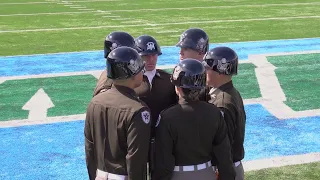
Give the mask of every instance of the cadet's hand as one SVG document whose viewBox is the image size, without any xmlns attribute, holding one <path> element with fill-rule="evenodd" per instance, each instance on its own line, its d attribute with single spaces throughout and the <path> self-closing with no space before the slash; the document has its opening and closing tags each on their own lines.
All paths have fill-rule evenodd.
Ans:
<svg viewBox="0 0 320 180">
<path fill-rule="evenodd" d="M 219 180 L 219 173 L 217 169 L 215 172 L 216 176 L 216 180 Z"/>
</svg>

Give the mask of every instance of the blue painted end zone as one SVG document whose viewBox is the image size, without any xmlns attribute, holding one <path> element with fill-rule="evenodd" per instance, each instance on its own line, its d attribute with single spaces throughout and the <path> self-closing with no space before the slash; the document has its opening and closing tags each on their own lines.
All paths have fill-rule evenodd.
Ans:
<svg viewBox="0 0 320 180">
<path fill-rule="evenodd" d="M 0 57 L 0 76 L 13 76 L 26 75 L 47 74 L 52 73 L 73 72 L 95 70 L 101 70 L 105 68 L 105 62 L 102 51 L 94 51 L 90 52 L 65 53 L 55 54 L 22 56 Z M 241 59 L 246 60 L 249 54 L 260 54 L 284 52 L 291 52 L 313 50 L 320 50 L 320 38 L 311 38 L 309 39 L 279 40 L 265 41 L 247 42 L 231 43 L 211 44 L 210 48 L 218 46 L 228 46 L 235 49 Z M 163 55 L 159 57 L 158 65 L 171 65 L 176 64 L 179 60 L 179 48 L 175 47 L 162 47 Z"/>
<path fill-rule="evenodd" d="M 70 122 L 9 128 L 0 128 L 0 137 L 2 137 L 0 141 L 0 179 L 67 179 L 87 179 L 87 173 L 85 164 L 84 145 L 83 133 L 84 121 L 76 121 Z M 280 156 L 300 154 L 315 152 L 320 152 L 320 127 L 319 125 L 320 117 L 315 117 L 284 120 L 280 121 L 267 112 L 262 106 L 258 105 L 250 105 L 246 106 L 247 117 L 246 138 L 245 142 L 246 154 L 245 160 L 252 160 Z"/>
</svg>

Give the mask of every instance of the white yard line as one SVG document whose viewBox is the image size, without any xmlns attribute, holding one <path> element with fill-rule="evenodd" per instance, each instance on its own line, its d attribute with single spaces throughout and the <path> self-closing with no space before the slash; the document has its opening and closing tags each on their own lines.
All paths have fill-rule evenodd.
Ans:
<svg viewBox="0 0 320 180">
<path fill-rule="evenodd" d="M 152 10 L 156 10 L 160 11 L 165 10 L 188 10 L 197 9 L 216 8 L 224 8 L 243 7 L 261 7 L 280 6 L 290 6 L 309 5 L 316 5 L 320 4 L 319 2 L 310 2 L 308 3 L 291 3 L 275 4 L 277 3 L 271 4 L 249 4 L 228 6 L 228 5 L 221 6 L 217 6 L 199 7 L 179 8 L 167 8 L 147 9 L 140 9 L 141 10 L 147 11 Z M 108 2 L 121 1 L 119 0 L 92 0 L 82 1 L 78 1 L 74 0 L 76 1 L 61 1 L 63 2 L 57 1 L 37 2 L 24 2 L 4 3 L 0 3 L 0 5 L 15 5 L 34 4 L 42 4 L 55 3 L 59 4 L 66 3 L 77 3 L 96 2 Z M 135 10 L 114 10 L 117 11 L 139 11 L 139 9 L 134 9 Z"/>
<path fill-rule="evenodd" d="M 4 17 L 17 16 L 31 16 L 46 15 L 63 15 L 76 14 L 91 13 L 96 13 L 101 11 L 96 11 L 95 9 L 95 11 L 79 12 L 59 12 L 49 13 L 45 13 L 29 14 L 13 14 L 1 15 L 0 13 L 0 17 Z"/>
<path fill-rule="evenodd" d="M 12 3 L 0 3 L 0 5 L 21 5 L 36 4 L 53 4 L 58 2 L 52 1 L 48 2 L 50 1 L 47 2 L 24 2 L 18 3 L 20 2 Z"/>
<path fill-rule="evenodd" d="M 312 153 L 299 155 L 283 156 L 274 158 L 264 159 L 255 160 L 249 161 L 244 161 L 243 164 L 244 169 L 246 172 L 249 171 L 257 170 L 275 167 L 279 167 L 291 165 L 306 164 L 306 163 L 319 162 L 320 160 L 320 153 L 318 152 L 314 153 Z"/>
<path fill-rule="evenodd" d="M 174 8 L 157 8 L 139 9 L 129 9 L 123 10 L 125 9 L 119 10 L 108 10 L 108 12 L 131 12 L 150 11 L 158 11 L 177 10 L 187 10 L 206 9 L 215 9 L 230 8 L 252 7 L 250 8 L 258 7 L 263 7 L 282 6 L 295 6 L 310 5 L 317 6 L 315 5 L 320 5 L 320 3 L 318 2 L 313 2 L 309 3 L 297 3 L 279 4 L 266 4 L 256 5 L 258 4 L 250 5 L 242 5 L 224 6 L 209 6 L 191 7 L 184 7 L 178 8 L 180 7 Z"/>
<path fill-rule="evenodd" d="M 157 31 L 155 32 L 159 34 L 162 33 L 170 33 L 181 32 L 177 30 L 163 30 L 161 31 Z"/>
<path fill-rule="evenodd" d="M 4 30 L 0 31 L 0 33 L 16 33 L 33 32 L 54 31 L 75 30 L 91 29 L 112 28 L 116 28 L 137 27 L 154 26 L 158 26 L 163 27 L 161 26 L 175 25 L 196 24 L 222 23 L 231 22 L 242 22 L 263 21 L 271 21 L 278 20 L 299 19 L 310 19 L 314 18 L 316 19 L 320 18 L 320 16 L 298 16 L 294 17 L 285 17 L 269 18 L 265 18 L 245 19 L 236 19 L 222 20 L 202 21 L 197 21 L 175 22 L 156 24 L 147 23 L 143 24 L 136 24 L 118 25 L 98 26 L 77 27 L 63 28 L 59 28 L 39 29 L 19 30 Z"/>
<path fill-rule="evenodd" d="M 255 71 L 259 85 L 262 97 L 265 99 L 275 99 L 279 101 L 286 101 L 286 98 L 284 93 L 281 87 L 277 77 L 274 70 L 276 69 L 276 67 L 270 63 L 268 62 L 266 57 L 262 55 L 249 55 L 248 59 L 250 59 L 252 63 L 256 66 Z"/>
<path fill-rule="evenodd" d="M 257 7 L 261 7 L 280 6 L 290 6 L 309 5 L 320 5 L 320 3 L 318 2 L 312 2 L 310 3 L 297 3 L 279 4 L 271 4 L 253 5 L 243 5 L 225 6 L 213 6 L 197 7 L 179 8 L 162 8 L 144 9 L 137 9 L 119 10 L 109 10 L 106 12 L 131 12 L 150 11 L 157 11 L 176 10 L 186 10 L 205 9 L 213 9 L 230 8 L 249 7 L 253 7 L 251 8 Z M 69 1 L 67 2 L 59 2 L 59 4 L 69 4 L 73 2 L 81 2 L 79 1 Z M 21 14 L 9 14 L 7 15 L 0 15 L 1 16 L 21 16 Z M 33 13 L 31 14 L 24 14 L 27 15 L 42 15 L 42 13 Z M 93 2 L 95 1 L 91 1 L 89 2 Z M 49 2 L 47 3 L 51 3 L 53 2 Z M 55 14 L 50 14 L 53 15 Z M 1 2 L 0 4 L 1 6 Z"/>
</svg>

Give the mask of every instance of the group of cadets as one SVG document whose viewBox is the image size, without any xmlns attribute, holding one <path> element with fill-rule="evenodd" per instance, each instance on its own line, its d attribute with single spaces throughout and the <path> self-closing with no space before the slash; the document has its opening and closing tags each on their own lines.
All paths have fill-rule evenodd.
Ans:
<svg viewBox="0 0 320 180">
<path fill-rule="evenodd" d="M 106 60 L 106 69 L 102 72 L 87 109 L 84 131 L 86 160 L 89 180 L 144 180 L 149 179 L 156 180 L 244 180 L 244 171 L 241 161 L 244 157 L 244 140 L 246 116 L 241 95 L 234 87 L 232 81 L 232 76 L 237 74 L 238 68 L 238 57 L 235 51 L 228 47 L 217 47 L 209 50 L 209 38 L 204 30 L 197 28 L 190 28 L 181 34 L 180 39 L 176 46 L 180 47 L 180 61 L 171 74 L 156 68 L 158 57 L 162 54 L 160 46 L 152 36 L 146 35 L 139 36 L 135 40 L 129 33 L 117 31 L 110 33 L 104 41 L 104 56 Z"/>
</svg>

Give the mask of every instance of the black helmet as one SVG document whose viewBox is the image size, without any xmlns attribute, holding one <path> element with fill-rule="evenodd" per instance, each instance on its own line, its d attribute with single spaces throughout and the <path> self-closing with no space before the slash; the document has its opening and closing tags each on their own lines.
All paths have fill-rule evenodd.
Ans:
<svg viewBox="0 0 320 180">
<path fill-rule="evenodd" d="M 144 65 L 143 61 L 140 56 L 136 50 L 130 47 L 126 47 L 124 46 L 115 49 L 110 52 L 107 58 L 107 77 L 111 79 L 127 79 L 134 76 L 140 72 L 144 69 Z"/>
<path fill-rule="evenodd" d="M 206 64 L 206 66 L 215 71 L 221 74 L 230 75 L 236 75 L 238 70 L 238 56 L 236 52 L 230 48 L 228 47 L 217 47 L 212 49 L 204 56 L 204 60 Z"/>
<path fill-rule="evenodd" d="M 190 28 L 181 34 L 180 39 L 180 41 L 175 45 L 178 47 L 185 48 L 189 48 L 197 51 L 202 53 L 206 53 L 208 51 L 209 47 L 209 38 L 205 32 L 201 29 L 197 28 Z"/>
<path fill-rule="evenodd" d="M 138 51 L 141 56 L 145 55 L 156 54 L 160 55 L 162 54 L 161 49 L 157 42 L 152 36 L 147 35 L 144 35 L 140 36 L 135 39 L 136 47 Z"/>
<path fill-rule="evenodd" d="M 116 31 L 111 33 L 106 37 L 106 38 L 104 42 L 104 57 L 107 58 L 108 54 L 113 50 L 118 47 L 125 46 L 135 48 L 135 42 L 133 37 L 129 34 L 126 32 Z"/>
<path fill-rule="evenodd" d="M 171 81 L 175 86 L 187 89 L 201 89 L 206 87 L 206 77 L 205 68 L 201 62 L 195 59 L 188 58 L 180 62 L 175 68 L 174 67 L 173 73 L 171 76 Z"/>
</svg>

